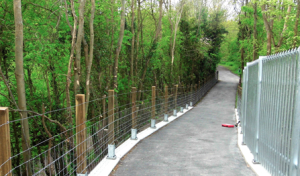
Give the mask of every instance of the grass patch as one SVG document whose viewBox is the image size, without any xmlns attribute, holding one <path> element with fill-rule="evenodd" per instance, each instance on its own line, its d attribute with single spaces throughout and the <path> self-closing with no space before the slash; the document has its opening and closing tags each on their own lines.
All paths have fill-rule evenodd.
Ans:
<svg viewBox="0 0 300 176">
<path fill-rule="evenodd" d="M 235 62 L 229 61 L 219 61 L 221 62 L 217 65 L 223 66 L 228 69 L 232 72 L 237 75 L 240 75 L 241 74 L 240 65 L 240 64 Z"/>
</svg>

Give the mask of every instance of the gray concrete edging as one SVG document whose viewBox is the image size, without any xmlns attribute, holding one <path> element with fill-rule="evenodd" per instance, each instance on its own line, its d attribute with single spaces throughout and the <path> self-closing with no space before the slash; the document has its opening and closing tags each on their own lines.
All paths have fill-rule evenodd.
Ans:
<svg viewBox="0 0 300 176">
<path fill-rule="evenodd" d="M 240 124 L 237 128 L 238 146 L 246 162 L 251 168 L 258 176 L 271 176 L 271 174 L 260 164 L 255 164 L 252 162 L 254 157 L 253 155 L 247 146 L 248 145 L 242 145 L 242 142 L 243 134 L 241 134 L 241 128 Z M 237 123 L 239 120 L 239 116 L 237 110 L 238 109 L 235 109 L 235 113 L 236 121 Z"/>
</svg>

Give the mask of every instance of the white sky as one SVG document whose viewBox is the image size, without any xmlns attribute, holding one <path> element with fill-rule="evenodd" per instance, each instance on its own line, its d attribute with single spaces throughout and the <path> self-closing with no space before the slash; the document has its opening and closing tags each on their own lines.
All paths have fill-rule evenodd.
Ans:
<svg viewBox="0 0 300 176">
<path fill-rule="evenodd" d="M 227 14 L 228 14 L 227 20 L 234 20 L 234 19 L 237 15 L 236 11 L 234 9 L 235 6 L 233 4 L 233 0 L 214 0 L 215 2 L 218 1 L 221 6 L 221 8 L 223 8 L 227 10 Z M 211 9 L 213 5 L 213 0 L 206 0 L 207 4 Z M 172 4 L 173 6 L 179 2 L 180 1 L 182 0 L 172 0 Z M 199 0 L 191 0 L 194 1 L 201 1 Z"/>
</svg>

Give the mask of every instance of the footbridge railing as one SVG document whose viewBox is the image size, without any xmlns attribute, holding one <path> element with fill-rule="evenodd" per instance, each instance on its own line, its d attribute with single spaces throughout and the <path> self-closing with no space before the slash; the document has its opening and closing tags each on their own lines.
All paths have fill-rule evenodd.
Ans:
<svg viewBox="0 0 300 176">
<path fill-rule="evenodd" d="M 138 91 L 134 86 L 130 92 L 126 93 L 117 93 L 111 89 L 106 96 L 86 102 L 84 94 L 75 95 L 75 106 L 45 112 L 46 107 L 42 107 L 42 112 L 38 113 L 28 112 L 30 116 L 26 118 L 30 124 L 28 129 L 23 129 L 22 124 L 24 119 L 16 117 L 12 110 L 8 108 L 0 108 L 0 176 L 10 176 L 14 175 L 27 176 L 35 175 L 48 176 L 58 175 L 63 176 L 68 175 L 68 176 L 81 174 L 86 175 L 91 172 L 102 159 L 114 159 L 115 155 L 115 149 L 125 141 L 131 138 L 133 141 L 136 137 L 137 133 L 149 127 L 155 128 L 156 123 L 163 120 L 167 121 L 169 116 L 176 114 L 189 106 L 192 106 L 202 98 L 217 82 L 218 78 L 218 73 L 214 73 L 198 84 L 187 86 L 180 86 L 176 85 L 171 87 L 166 86 L 161 89 L 154 86 L 149 90 Z M 30 139 L 25 140 L 21 140 L 25 130 L 29 130 Z M 22 151 L 21 144 L 31 146 L 28 150 Z M 86 110 L 87 104 L 89 108 L 88 113 Z"/>
<path fill-rule="evenodd" d="M 299 158 L 300 160 L 300 70 L 300 49 L 295 49 L 265 57 L 260 56 L 258 60 L 248 63 L 243 72 L 243 78 L 242 89 L 238 88 L 238 111 L 243 137 L 243 144 L 247 145 L 254 157 L 253 162 L 259 163 L 273 175 L 288 175 L 293 176 L 300 175 Z"/>
</svg>

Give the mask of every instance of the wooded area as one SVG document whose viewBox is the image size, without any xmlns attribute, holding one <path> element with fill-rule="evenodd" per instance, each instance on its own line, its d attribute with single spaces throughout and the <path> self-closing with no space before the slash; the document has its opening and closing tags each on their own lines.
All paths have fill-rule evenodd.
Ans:
<svg viewBox="0 0 300 176">
<path fill-rule="evenodd" d="M 22 0 L 1 0 L 0 8 L 0 107 L 9 107 L 9 122 L 15 122 L 10 125 L 12 153 L 12 166 L 16 175 L 32 175 L 35 165 L 30 162 L 30 158 L 52 147 L 63 139 L 67 139 L 68 145 L 72 149 L 74 142 L 72 136 L 74 132 L 73 128 L 75 124 L 74 114 L 75 96 L 79 94 L 85 94 L 85 101 L 95 100 L 107 95 L 109 89 L 114 89 L 117 94 L 127 94 L 115 100 L 116 107 L 130 103 L 130 92 L 132 87 L 137 87 L 137 101 L 144 100 L 150 94 L 142 93 L 154 86 L 162 91 L 166 85 L 172 88 L 176 83 L 181 87 L 185 87 L 203 82 L 205 78 L 215 72 L 216 66 L 220 59 L 220 47 L 226 31 L 222 24 L 226 19 L 225 10 L 221 8 L 212 8 L 206 0 L 182 0 L 174 3 L 169 0 L 133 0 L 129 1 L 121 0 L 81 0 L 77 1 L 71 0 Z M 85 109 L 87 121 L 95 117 L 95 111 L 104 112 L 107 102 L 97 104 L 87 103 Z M 62 149 L 55 154 L 50 152 L 46 160 L 41 154 L 39 167 L 43 167 L 53 159 L 60 159 Z M 44 173 L 51 176 L 51 169 Z M 24 163 L 27 167 L 18 167 Z M 65 111 L 57 111 L 65 108 Z M 30 146 L 36 146 L 33 150 Z M 59 140 L 54 137 L 58 135 Z"/>
<path fill-rule="evenodd" d="M 236 19 L 227 21 L 223 23 L 226 29 L 229 33 L 224 40 L 221 47 L 222 65 L 229 66 L 236 74 L 242 74 L 245 63 L 258 59 L 259 56 L 265 56 L 277 53 L 294 48 L 299 47 L 300 38 L 298 34 L 299 28 L 300 2 L 299 0 L 262 0 L 258 1 L 256 0 L 252 1 L 248 0 L 238 0 L 233 2 L 235 9 Z"/>
</svg>

